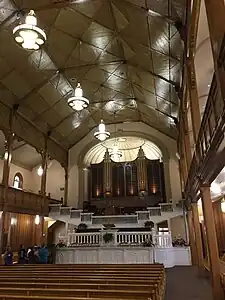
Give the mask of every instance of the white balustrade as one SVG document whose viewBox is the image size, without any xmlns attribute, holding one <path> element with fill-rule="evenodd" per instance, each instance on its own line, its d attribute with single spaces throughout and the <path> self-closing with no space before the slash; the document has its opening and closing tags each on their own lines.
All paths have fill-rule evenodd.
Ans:
<svg viewBox="0 0 225 300">
<path fill-rule="evenodd" d="M 171 233 L 167 233 L 165 234 L 161 234 L 153 235 L 153 244 L 156 246 L 154 247 L 161 248 L 172 247 L 172 238 Z"/>
<path fill-rule="evenodd" d="M 109 244 L 117 246 L 121 245 L 121 246 L 125 245 L 140 246 L 147 242 L 152 240 L 155 247 L 159 248 L 163 248 L 172 247 L 172 240 L 171 233 L 161 234 L 156 234 L 154 230 L 152 232 L 148 231 L 149 232 L 124 232 L 110 231 L 113 235 L 113 242 Z M 105 244 L 103 240 L 103 236 L 107 231 L 102 231 L 100 232 L 78 233 L 68 233 L 68 236 L 64 237 L 59 237 L 59 239 L 64 241 L 67 245 L 76 246 L 100 246 L 98 245 L 104 246 Z"/>
<path fill-rule="evenodd" d="M 100 237 L 101 233 L 99 232 L 95 232 L 93 233 L 69 233 L 68 236 L 69 244 L 72 245 L 82 246 L 83 245 L 88 245 L 93 246 L 100 245 Z"/>
</svg>

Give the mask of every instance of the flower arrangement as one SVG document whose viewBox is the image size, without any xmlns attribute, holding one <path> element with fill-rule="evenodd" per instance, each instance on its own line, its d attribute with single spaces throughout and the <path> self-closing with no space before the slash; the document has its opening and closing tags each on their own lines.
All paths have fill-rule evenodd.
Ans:
<svg viewBox="0 0 225 300">
<path fill-rule="evenodd" d="M 105 233 L 103 236 L 103 239 L 105 243 L 109 243 L 113 241 L 114 238 L 112 233 L 108 232 L 109 233 Z"/>
<path fill-rule="evenodd" d="M 172 243 L 173 247 L 182 247 L 187 246 L 187 244 L 183 238 L 181 237 L 177 237 L 179 238 L 175 238 Z"/>
<path fill-rule="evenodd" d="M 80 223 L 77 228 L 77 231 L 80 232 L 85 232 L 86 231 L 88 227 L 86 223 Z"/>
<path fill-rule="evenodd" d="M 62 248 L 67 247 L 66 242 L 65 244 L 63 240 L 58 240 L 60 241 L 56 244 L 56 248 Z"/>
<path fill-rule="evenodd" d="M 154 222 L 150 221 L 146 221 L 144 225 L 146 227 L 144 228 L 150 231 L 152 230 L 153 227 L 154 229 Z"/>
</svg>

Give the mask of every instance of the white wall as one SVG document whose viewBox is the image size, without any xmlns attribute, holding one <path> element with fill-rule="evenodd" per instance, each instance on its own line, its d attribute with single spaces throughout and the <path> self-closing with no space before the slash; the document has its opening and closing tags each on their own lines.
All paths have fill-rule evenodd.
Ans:
<svg viewBox="0 0 225 300">
<path fill-rule="evenodd" d="M 64 170 L 61 166 L 57 161 L 53 160 L 48 170 L 47 174 L 46 193 L 50 193 L 52 198 L 59 200 L 64 196 L 64 191 L 59 188 L 64 188 L 65 180 L 65 174 Z M 21 173 L 23 180 L 23 189 L 32 192 L 37 193 L 40 191 L 41 181 L 41 177 L 37 175 L 37 170 L 39 166 L 35 167 L 32 171 L 25 168 L 19 166 L 11 162 L 10 168 L 9 181 L 9 186 L 13 186 L 14 177 L 17 172 Z M 3 169 L 4 161 L 0 159 L 0 182 L 2 181 L 3 173 Z"/>
<path fill-rule="evenodd" d="M 52 198 L 59 200 L 63 197 L 64 197 L 64 191 L 59 189 L 64 188 L 65 180 L 65 172 L 64 170 L 58 162 L 54 160 L 52 160 L 49 165 L 47 172 L 46 193 L 46 194 L 50 193 Z M 37 175 L 37 170 L 40 166 L 40 165 L 35 167 L 32 171 L 32 175 L 33 181 L 32 188 L 35 193 L 36 193 L 40 190 L 41 182 L 41 177 Z"/>
<path fill-rule="evenodd" d="M 173 203 L 177 203 L 180 199 L 181 201 L 181 192 L 180 179 L 179 168 L 177 159 L 171 158 L 169 161 L 169 172 L 171 191 L 171 198 L 173 202 Z"/>
<path fill-rule="evenodd" d="M 68 205 L 69 205 L 75 208 L 79 208 L 79 169 L 77 165 L 76 164 L 69 166 L 68 188 Z"/>
<path fill-rule="evenodd" d="M 55 160 L 53 160 L 51 165 L 48 169 L 47 175 L 46 192 L 51 194 L 51 197 L 59 200 L 64 197 L 64 190 L 60 190 L 63 189 L 64 189 L 65 183 L 65 172 L 62 166 Z"/>
<path fill-rule="evenodd" d="M 12 163 L 11 164 L 10 168 L 9 181 L 9 186 L 13 186 L 13 183 L 15 174 L 19 172 L 23 177 L 23 186 L 25 190 L 29 191 L 33 191 L 32 186 L 32 172 L 27 169 L 23 168 Z M 0 182 L 2 182 L 3 176 L 3 171 L 4 161 L 2 160 L 0 160 Z"/>
<path fill-rule="evenodd" d="M 170 219 L 170 223 L 171 229 L 172 239 L 174 239 L 178 237 L 179 236 L 180 236 L 185 239 L 186 239 L 185 229 L 184 218 L 183 216 L 180 216 Z"/>
</svg>

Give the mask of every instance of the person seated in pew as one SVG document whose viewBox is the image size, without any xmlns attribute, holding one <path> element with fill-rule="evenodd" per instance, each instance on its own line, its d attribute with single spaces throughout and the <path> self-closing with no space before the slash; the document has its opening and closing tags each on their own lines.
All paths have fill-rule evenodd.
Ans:
<svg viewBox="0 0 225 300">
<path fill-rule="evenodd" d="M 13 253 L 10 246 L 7 246 L 7 248 L 5 252 L 3 258 L 4 256 L 4 261 L 6 266 L 14 265 L 13 264 Z"/>
<path fill-rule="evenodd" d="M 48 262 L 48 255 L 49 253 L 47 248 L 43 243 L 39 251 L 39 253 L 40 264 L 47 264 Z"/>
<path fill-rule="evenodd" d="M 27 262 L 27 253 L 25 248 L 24 245 L 20 245 L 20 247 L 18 251 L 18 264 L 26 264 Z"/>
</svg>

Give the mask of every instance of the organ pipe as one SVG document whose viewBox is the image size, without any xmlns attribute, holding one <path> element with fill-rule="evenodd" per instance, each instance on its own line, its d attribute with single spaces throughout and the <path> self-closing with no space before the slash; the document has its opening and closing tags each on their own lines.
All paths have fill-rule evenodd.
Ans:
<svg viewBox="0 0 225 300">
<path fill-rule="evenodd" d="M 141 146 L 138 153 L 137 162 L 137 168 L 138 188 L 139 192 L 142 191 L 146 191 L 148 190 L 147 177 L 147 164 L 144 152 Z"/>
<path fill-rule="evenodd" d="M 104 188 L 104 195 L 111 195 L 112 193 L 112 164 L 109 153 L 108 148 L 105 153 L 104 160 Z"/>
</svg>

